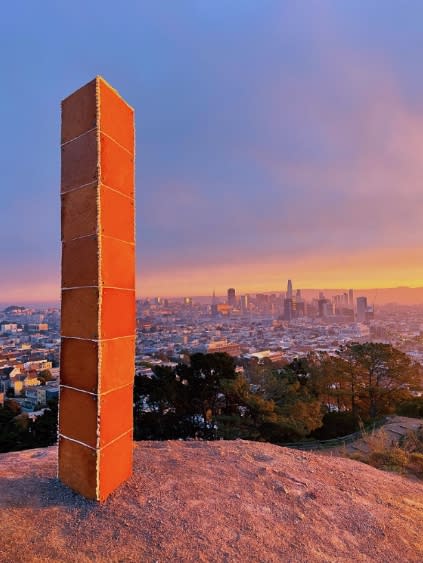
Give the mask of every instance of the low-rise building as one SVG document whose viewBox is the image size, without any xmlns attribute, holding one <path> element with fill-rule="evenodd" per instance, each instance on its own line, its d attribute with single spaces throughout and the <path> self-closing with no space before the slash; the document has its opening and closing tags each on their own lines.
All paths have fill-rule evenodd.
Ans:
<svg viewBox="0 0 423 563">
<path fill-rule="evenodd" d="M 39 385 L 25 388 L 25 401 L 23 405 L 25 409 L 37 410 L 41 408 L 46 406 L 47 402 L 47 393 L 46 386 Z"/>
</svg>

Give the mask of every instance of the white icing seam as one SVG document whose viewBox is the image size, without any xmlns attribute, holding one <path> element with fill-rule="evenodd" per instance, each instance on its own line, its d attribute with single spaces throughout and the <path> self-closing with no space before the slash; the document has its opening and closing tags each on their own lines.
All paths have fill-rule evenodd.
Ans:
<svg viewBox="0 0 423 563">
<path fill-rule="evenodd" d="M 131 382 L 118 387 L 112 389 L 108 391 L 104 392 L 101 393 L 101 396 L 105 396 L 116 391 L 118 391 L 124 389 L 128 387 L 132 387 L 133 385 L 133 383 Z"/>
<path fill-rule="evenodd" d="M 136 191 L 136 177 L 135 173 L 136 157 L 136 132 L 135 119 L 135 115 L 133 115 L 133 139 L 134 157 L 133 168 L 132 172 L 133 176 L 134 196 L 134 235 L 133 233 L 134 241 L 134 246 L 136 242 L 136 203 L 135 199 Z M 136 253 L 134 257 L 135 265 L 135 272 L 136 270 Z"/>
<path fill-rule="evenodd" d="M 113 239 L 120 242 L 125 243 L 132 246 L 135 246 L 135 242 L 132 242 L 121 239 L 108 235 L 102 234 L 103 238 L 112 239 Z"/>
<path fill-rule="evenodd" d="M 99 451 L 101 451 L 119 440 L 120 439 L 130 433 L 132 433 L 133 429 L 131 427 L 130 429 L 126 431 L 111 441 L 99 448 Z"/>
<path fill-rule="evenodd" d="M 107 80 L 103 77 L 99 75 L 96 78 L 98 84 L 99 79 L 100 80 L 112 91 L 113 91 L 118 98 L 130 109 L 134 112 L 134 109 L 120 94 L 113 86 L 109 84 Z"/>
<path fill-rule="evenodd" d="M 96 451 L 96 448 L 89 445 L 83 442 L 70 437 L 63 434 L 58 435 L 68 440 L 81 445 L 90 449 L 94 451 Z"/>
<path fill-rule="evenodd" d="M 60 386 L 59 384 L 58 401 L 58 405 L 57 426 L 57 442 L 59 450 L 60 450 L 60 415 L 61 411 L 60 406 L 61 402 L 60 397 Z M 59 463 L 60 453 L 59 453 L 56 466 L 56 476 L 59 480 L 60 477 L 59 472 Z"/>
<path fill-rule="evenodd" d="M 69 144 L 70 143 L 75 141 L 81 138 L 90 133 L 96 129 L 96 127 L 94 127 L 90 129 L 71 139 L 61 144 L 60 146 L 63 147 Z"/>
<path fill-rule="evenodd" d="M 117 189 L 111 187 L 103 183 L 101 183 L 101 186 L 108 189 L 109 190 L 119 194 L 120 195 L 132 201 L 134 201 L 134 197 L 132 196 L 130 196 Z"/>
<path fill-rule="evenodd" d="M 97 393 L 90 392 L 82 389 L 67 385 L 63 384 L 60 384 L 60 388 L 61 387 L 74 390 L 83 393 L 88 394 L 93 396 L 97 396 Z"/>
<path fill-rule="evenodd" d="M 69 336 L 63 335 L 61 336 L 62 338 L 80 340 L 84 341 L 88 341 L 97 343 L 105 341 L 118 340 L 124 338 L 133 338 L 136 336 L 133 334 L 129 334 L 131 335 L 127 335 L 109 338 L 93 339 L 89 338 L 85 338 L 73 336 Z"/>
<path fill-rule="evenodd" d="M 98 181 L 97 179 L 88 183 L 77 186 L 70 189 L 64 190 L 66 191 L 61 192 L 61 196 L 64 196 L 69 193 L 88 187 L 90 187 L 98 185 Z"/>
<path fill-rule="evenodd" d="M 134 156 L 134 152 L 124 146 L 120 143 L 114 138 L 108 134 L 103 131 L 101 131 L 102 136 L 103 135 L 120 147 L 120 148 L 126 152 L 132 157 Z"/>
<path fill-rule="evenodd" d="M 61 242 L 67 243 L 73 241 L 81 239 L 89 238 L 93 238 L 97 236 L 98 236 L 97 232 L 92 234 L 82 235 L 77 237 L 62 239 Z M 104 234 L 100 235 L 104 238 L 111 239 L 127 244 L 133 246 L 135 245 L 135 242 L 133 242 L 125 240 L 119 238 Z"/>
<path fill-rule="evenodd" d="M 97 138 L 97 177 L 101 179 L 101 149 L 100 120 L 101 109 L 100 92 L 99 77 L 96 77 L 96 116 Z M 97 214 L 98 268 L 98 281 L 100 287 L 102 282 L 102 260 L 101 213 L 101 191 L 100 184 L 97 185 Z M 100 344 L 97 351 L 97 391 L 101 390 L 101 382 L 102 352 Z M 100 500 L 100 456 L 96 455 L 96 499 Z M 96 448 L 99 449 L 100 445 L 100 417 L 101 401 L 99 400 L 97 406 L 96 439 Z M 101 336 L 102 299 L 102 291 L 99 291 L 98 304 L 97 335 Z"/>
<path fill-rule="evenodd" d="M 91 234 L 83 235 L 77 237 L 62 239 L 61 243 L 62 242 L 66 242 L 66 243 L 71 241 L 88 238 L 93 238 L 97 236 L 96 232 Z"/>
<path fill-rule="evenodd" d="M 61 287 L 62 291 L 72 290 L 77 289 L 87 289 L 91 288 L 100 289 L 114 289 L 124 291 L 136 291 L 132 288 L 126 288 L 113 286 L 103 285 L 102 284 L 100 280 L 99 285 L 71 286 L 73 287 Z"/>
</svg>

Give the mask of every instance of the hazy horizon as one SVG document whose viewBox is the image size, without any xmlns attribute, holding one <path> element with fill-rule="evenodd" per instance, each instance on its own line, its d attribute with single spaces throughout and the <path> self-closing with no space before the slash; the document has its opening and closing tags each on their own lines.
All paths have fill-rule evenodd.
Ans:
<svg viewBox="0 0 423 563">
<path fill-rule="evenodd" d="M 364 296 L 368 297 L 369 304 L 383 305 L 394 303 L 401 305 L 423 305 L 423 287 L 404 287 L 380 288 L 362 288 L 354 289 L 354 299 L 360 296 Z M 25 299 L 6 301 L 0 300 L 0 310 L 12 305 L 20 306 L 45 308 L 56 307 L 60 307 L 60 298 L 53 300 L 41 300 Z M 319 292 L 324 292 L 325 296 L 329 298 L 335 295 L 349 290 L 351 288 L 302 288 L 294 285 L 294 290 L 301 289 L 303 297 L 308 300 L 318 296 Z M 137 300 L 147 299 L 151 299 L 155 297 L 160 297 L 164 299 L 181 300 L 185 297 L 192 297 L 193 299 L 203 303 L 211 302 L 212 294 L 199 295 L 190 294 L 178 295 L 160 294 L 148 295 L 137 295 Z M 237 290 L 237 295 L 248 294 L 253 296 L 258 293 L 271 294 L 279 294 L 285 291 L 282 289 L 258 291 L 252 290 L 243 292 Z M 226 292 L 216 293 L 217 300 L 226 299 Z"/>
</svg>

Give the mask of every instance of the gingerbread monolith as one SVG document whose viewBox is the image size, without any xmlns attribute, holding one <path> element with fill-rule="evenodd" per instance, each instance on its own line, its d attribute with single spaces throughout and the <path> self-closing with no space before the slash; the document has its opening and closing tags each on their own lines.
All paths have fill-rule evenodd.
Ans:
<svg viewBox="0 0 423 563">
<path fill-rule="evenodd" d="M 132 474 L 133 392 L 135 331 L 135 242 L 134 219 L 134 111 L 104 79 L 97 77 L 62 101 L 61 155 L 61 216 L 62 262 L 61 353 L 59 419 L 59 477 L 61 481 L 85 497 L 102 501 Z"/>
</svg>

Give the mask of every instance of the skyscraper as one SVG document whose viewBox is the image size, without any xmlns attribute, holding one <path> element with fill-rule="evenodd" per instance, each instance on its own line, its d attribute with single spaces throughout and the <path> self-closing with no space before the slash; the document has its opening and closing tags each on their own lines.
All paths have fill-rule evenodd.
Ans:
<svg viewBox="0 0 423 563">
<path fill-rule="evenodd" d="M 287 299 L 292 299 L 293 297 L 293 290 L 292 281 L 289 279 L 287 283 L 287 296 L 286 294 Z"/>
<path fill-rule="evenodd" d="M 213 292 L 211 306 L 211 315 L 213 316 L 217 316 L 218 312 L 216 300 L 215 291 L 214 289 Z"/>
<path fill-rule="evenodd" d="M 319 294 L 318 305 L 318 316 L 323 318 L 327 317 L 332 313 L 332 309 L 330 300 L 325 298 L 322 292 Z"/>
<path fill-rule="evenodd" d="M 247 294 L 245 295 L 241 295 L 240 300 L 241 307 L 241 311 L 244 312 L 248 311 L 249 307 L 249 295 Z"/>
<path fill-rule="evenodd" d="M 349 305 L 352 307 L 354 307 L 354 300 L 353 289 L 349 289 L 348 296 L 349 294 Z"/>
<path fill-rule="evenodd" d="M 367 297 L 358 297 L 357 300 L 357 321 L 359 322 L 363 322 L 366 320 L 367 306 Z"/>
<path fill-rule="evenodd" d="M 293 299 L 291 298 L 285 298 L 284 301 L 284 311 L 283 316 L 284 320 L 291 321 L 293 317 Z"/>
<path fill-rule="evenodd" d="M 298 317 L 304 317 L 305 315 L 305 302 L 303 298 L 302 297 L 300 288 L 296 290 L 295 305 L 295 316 Z"/>
<path fill-rule="evenodd" d="M 229 306 L 234 307 L 236 306 L 236 293 L 234 288 L 229 288 L 227 292 L 227 302 Z"/>
</svg>

